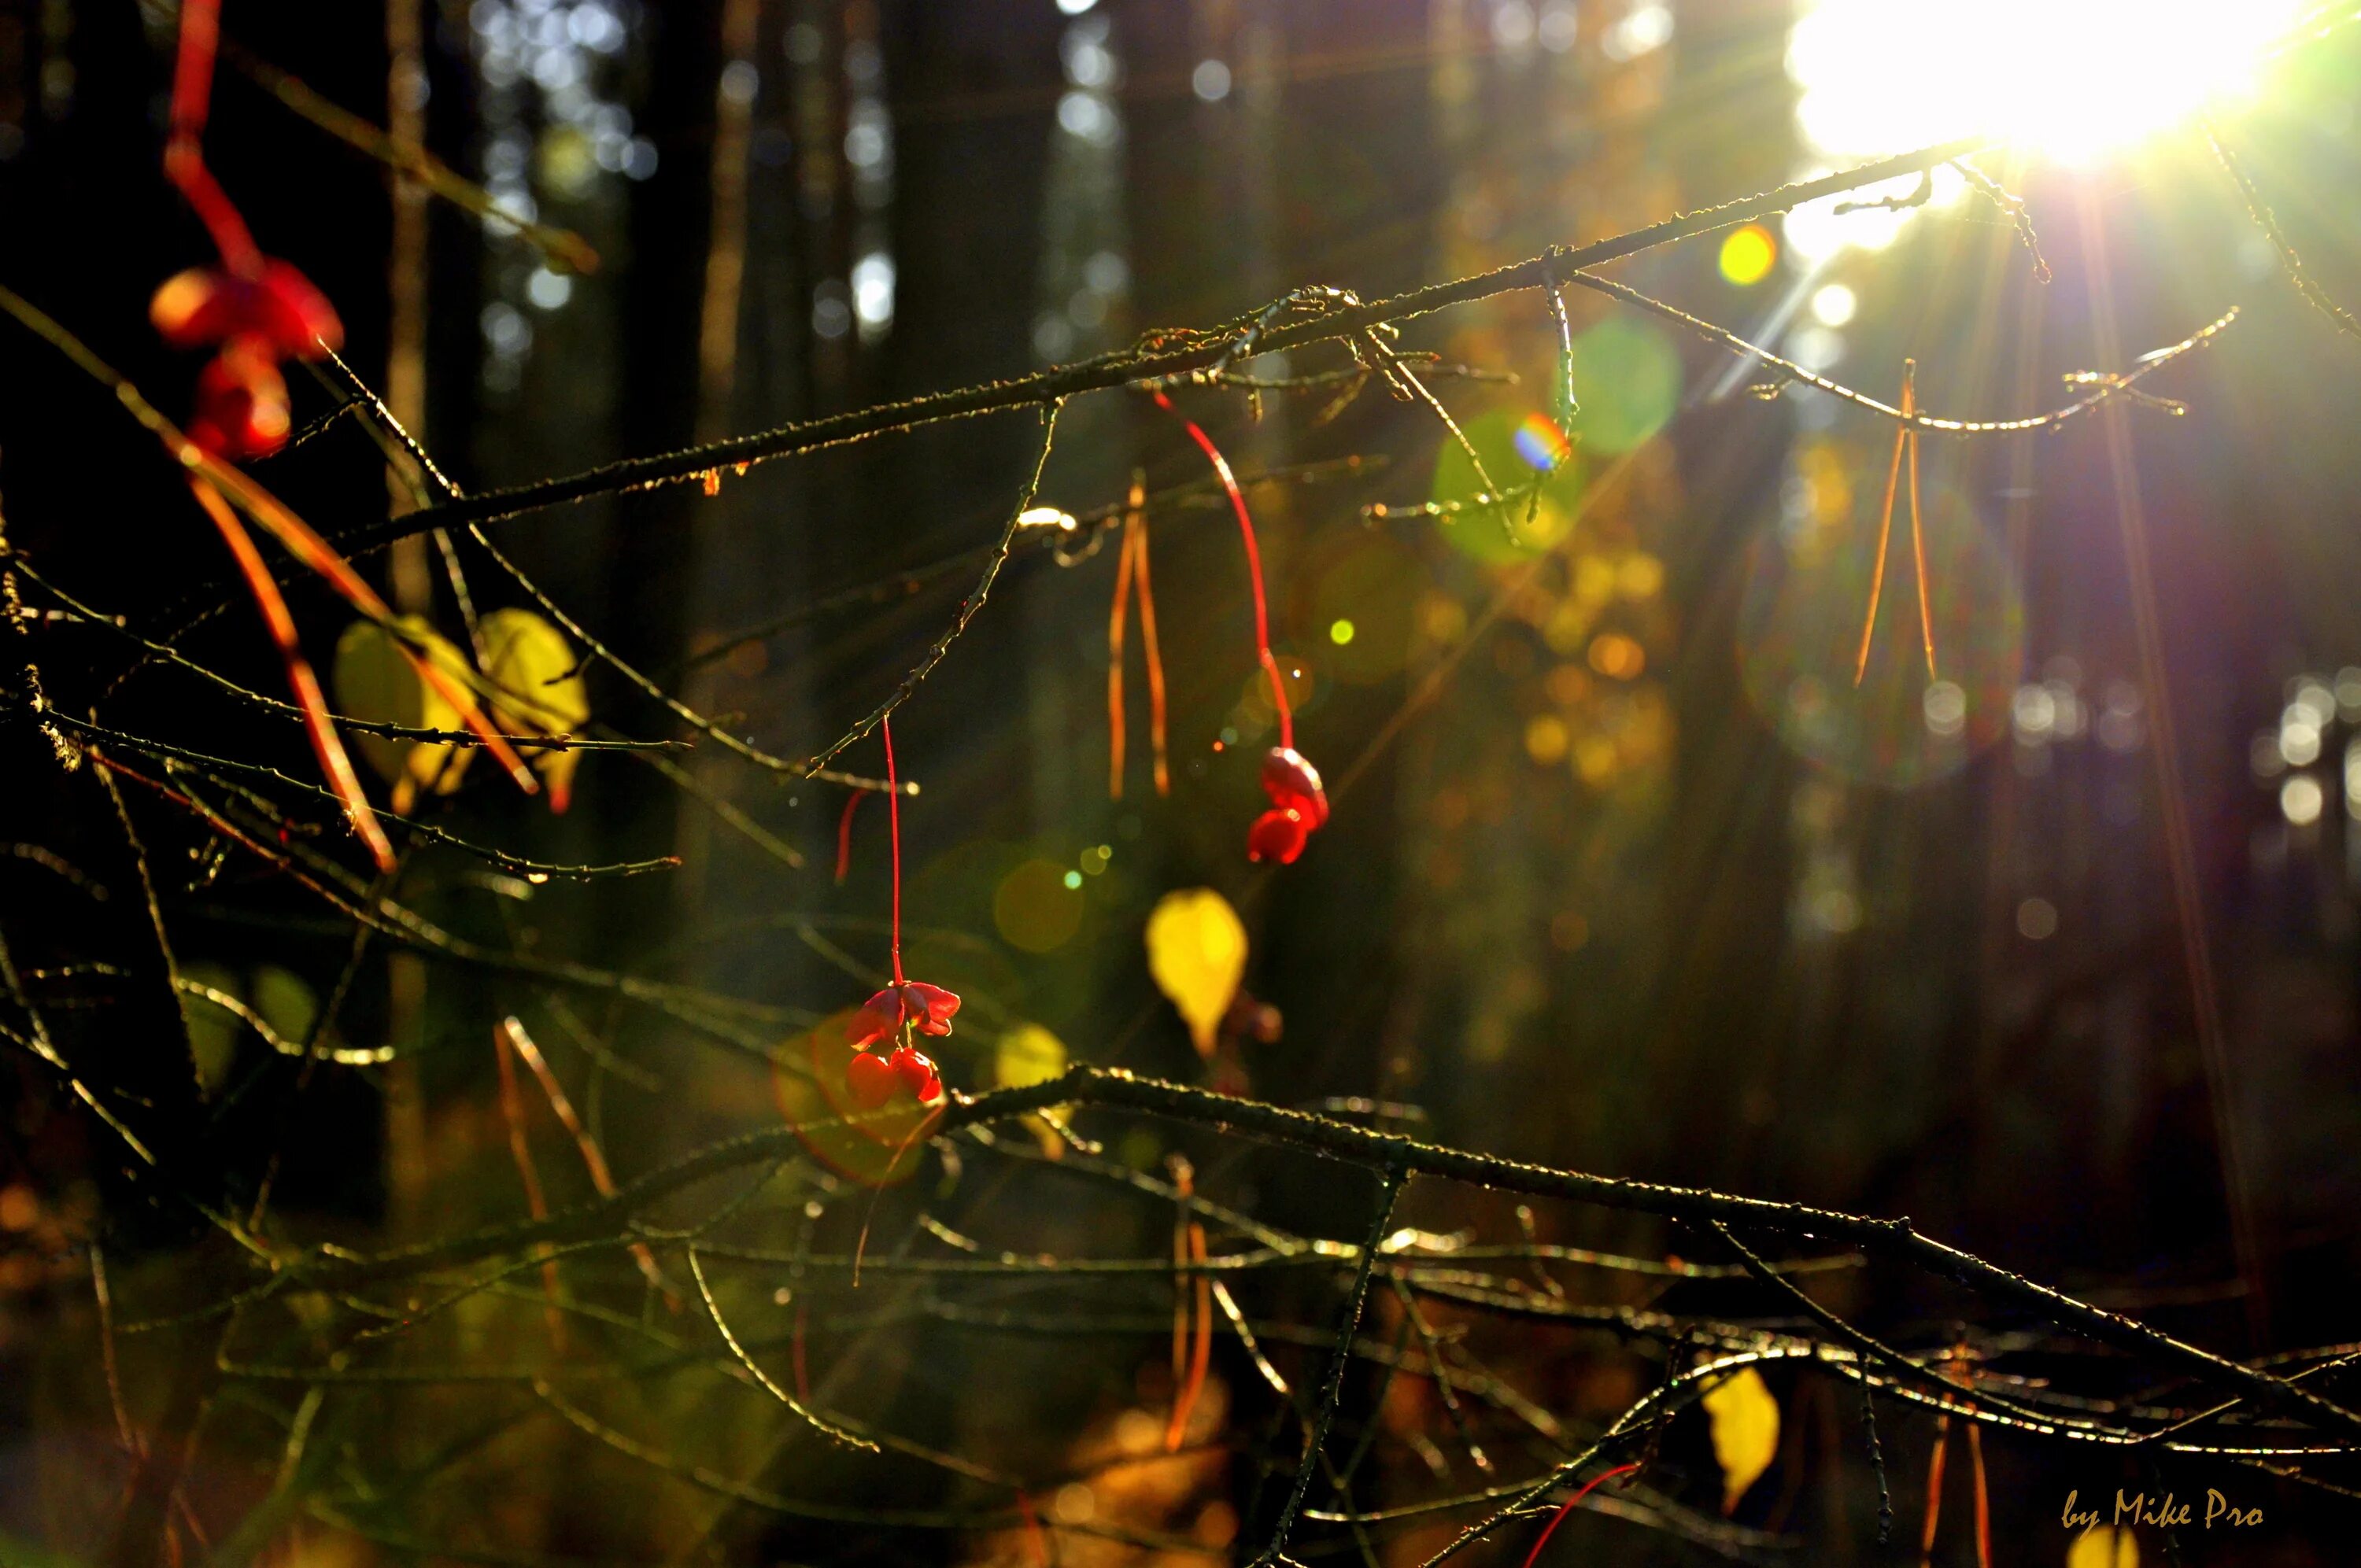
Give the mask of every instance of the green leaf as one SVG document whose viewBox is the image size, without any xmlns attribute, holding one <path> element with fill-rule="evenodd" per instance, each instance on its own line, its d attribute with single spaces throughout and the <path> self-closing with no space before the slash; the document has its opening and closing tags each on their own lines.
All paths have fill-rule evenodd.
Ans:
<svg viewBox="0 0 2361 1568">
<path fill-rule="evenodd" d="M 457 709 L 423 680 L 404 652 L 402 642 L 378 623 L 362 620 L 349 626 L 339 639 L 330 677 L 337 709 L 345 716 L 372 723 L 446 731 L 458 729 L 464 722 Z M 471 753 L 446 742 L 428 742 L 359 732 L 353 738 L 365 762 L 397 791 L 396 810 L 406 808 L 408 796 L 419 787 L 434 787 L 443 794 L 456 789 Z M 463 685 L 471 678 L 470 665 L 459 651 L 420 617 L 408 616 L 395 622 L 436 666 Z"/>
</svg>

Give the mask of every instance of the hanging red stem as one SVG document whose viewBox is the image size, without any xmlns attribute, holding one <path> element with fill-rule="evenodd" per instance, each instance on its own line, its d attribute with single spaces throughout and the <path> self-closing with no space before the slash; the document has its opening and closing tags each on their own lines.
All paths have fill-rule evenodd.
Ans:
<svg viewBox="0 0 2361 1568">
<path fill-rule="evenodd" d="M 1523 1568 L 1531 1568 L 1538 1560 L 1543 1548 L 1559 1523 L 1596 1488 L 1609 1479 L 1636 1471 L 1642 1466 L 1634 1462 L 1603 1473 L 1581 1487 L 1553 1515 L 1524 1562 Z"/>
<path fill-rule="evenodd" d="M 856 811 L 867 791 L 855 790 L 849 797 L 840 816 L 838 832 L 838 851 L 834 880 L 838 885 L 843 885 L 849 874 L 851 849 L 851 836 Z"/>
<path fill-rule="evenodd" d="M 891 717 L 889 713 L 881 721 L 888 784 L 892 885 L 891 934 L 891 954 L 894 984 L 899 986 L 905 983 L 901 949 L 901 849 L 899 836 L 899 790 L 891 728 Z"/>
<path fill-rule="evenodd" d="M 1154 783 L 1159 796 L 1170 794 L 1166 743 L 1166 695 L 1149 574 L 1148 525 L 1145 509 L 1144 476 L 1135 471 L 1128 497 L 1109 627 L 1110 798 L 1121 800 L 1126 748 L 1123 663 L 1130 588 L 1137 580 L 1149 698 Z"/>
<path fill-rule="evenodd" d="M 228 270 L 249 280 L 261 275 L 263 258 L 237 209 L 213 177 L 203 158 L 202 138 L 209 115 L 210 89 L 217 48 L 219 0 L 183 0 L 165 165 L 166 176 L 180 189 L 209 232 Z"/>
<path fill-rule="evenodd" d="M 1157 404 L 1179 420 L 1211 464 L 1228 498 L 1239 523 L 1249 575 L 1255 617 L 1257 656 L 1267 676 L 1279 725 L 1280 746 L 1290 748 L 1293 745 L 1291 711 L 1285 694 L 1282 678 L 1270 647 L 1266 594 L 1256 533 L 1243 493 L 1225 458 L 1201 427 L 1180 412 L 1160 388 L 1151 390 Z"/>
<path fill-rule="evenodd" d="M 1938 1416 L 1934 1445 L 1929 1463 L 1926 1508 L 1922 1530 L 1921 1568 L 1929 1568 L 1938 1528 L 1950 1421 L 1949 1415 Z"/>
<path fill-rule="evenodd" d="M 1855 685 L 1860 685 L 1865 676 L 1884 580 L 1893 514 L 1906 453 L 1912 545 L 1923 650 L 1929 681 L 1937 678 L 1936 653 L 1926 555 L 1921 521 L 1918 466 L 1918 432 L 1913 421 L 1917 411 L 1915 390 L 1915 360 L 1905 360 L 1899 411 L 1904 419 L 1897 426 L 1883 503 L 1869 602 L 1857 656 Z"/>
<path fill-rule="evenodd" d="M 495 1050 L 499 1084 L 499 1102 L 507 1128 L 510 1149 L 526 1193 L 529 1215 L 536 1222 L 546 1217 L 549 1208 L 527 1137 L 522 1099 L 511 1057 L 512 1044 L 507 1033 L 495 1029 Z M 544 1247 L 541 1267 L 545 1299 L 545 1317 L 554 1352 L 563 1355 L 566 1345 L 566 1322 L 560 1305 L 562 1294 L 556 1259 Z"/>
</svg>

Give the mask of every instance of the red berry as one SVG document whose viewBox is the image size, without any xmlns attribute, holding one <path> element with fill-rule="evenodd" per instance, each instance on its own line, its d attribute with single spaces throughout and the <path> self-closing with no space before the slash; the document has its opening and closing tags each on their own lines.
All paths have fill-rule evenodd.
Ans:
<svg viewBox="0 0 2361 1568">
<path fill-rule="evenodd" d="M 259 277 L 248 279 L 208 269 L 191 269 L 167 280 L 151 299 L 150 318 L 166 343 L 177 347 L 197 347 L 247 335 L 263 339 L 279 356 L 311 359 L 343 344 L 341 323 L 329 301 L 296 269 L 284 261 L 266 260 Z"/>
<path fill-rule="evenodd" d="M 854 1014 L 848 1026 L 848 1042 L 860 1047 L 898 1034 L 906 1025 L 926 1035 L 947 1036 L 952 1032 L 950 1021 L 961 1005 L 958 994 L 923 982 L 901 981 L 874 993 Z"/>
<path fill-rule="evenodd" d="M 1324 826 L 1329 809 L 1321 777 L 1308 760 L 1290 747 L 1274 747 L 1266 754 L 1261 770 L 1261 784 L 1276 807 L 1295 809 L 1303 817 L 1310 829 Z"/>
<path fill-rule="evenodd" d="M 1276 807 L 1261 815 L 1250 828 L 1247 843 L 1248 860 L 1257 863 L 1272 859 L 1282 864 L 1290 864 L 1301 854 L 1310 830 L 1302 815 L 1293 807 Z"/>
<path fill-rule="evenodd" d="M 888 1066 L 920 1103 L 929 1102 L 939 1097 L 942 1091 L 939 1077 L 934 1063 L 923 1053 L 907 1046 L 897 1047 L 889 1059 Z"/>
<path fill-rule="evenodd" d="M 847 1086 L 854 1101 L 863 1109 L 873 1110 L 883 1106 L 893 1097 L 901 1081 L 900 1077 L 885 1058 L 865 1050 L 853 1055 L 846 1068 Z"/>
<path fill-rule="evenodd" d="M 190 269 L 169 279 L 151 298 L 150 320 L 168 345 L 177 348 L 191 348 L 217 342 L 228 334 L 231 312 L 227 299 L 229 280 L 224 275 L 207 269 Z"/>
<path fill-rule="evenodd" d="M 284 444 L 291 423 L 286 385 L 267 345 L 256 338 L 233 338 L 200 374 L 188 435 L 198 446 L 234 462 L 270 455 Z"/>
</svg>

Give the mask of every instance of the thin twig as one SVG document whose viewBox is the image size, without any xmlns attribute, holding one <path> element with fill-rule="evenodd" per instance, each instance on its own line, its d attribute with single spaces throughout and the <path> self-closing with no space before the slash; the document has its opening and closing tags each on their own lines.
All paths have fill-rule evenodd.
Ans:
<svg viewBox="0 0 2361 1568">
<path fill-rule="evenodd" d="M 493 491 L 338 535 L 338 544 L 358 553 L 429 528 L 466 521 L 486 522 L 596 495 L 631 491 L 698 477 L 711 468 L 800 454 L 939 422 L 1054 402 L 1077 395 L 1184 375 L 1219 364 L 1235 345 L 1235 334 L 1225 332 L 1166 334 L 1137 346 L 1021 378 L 929 394 L 681 450 L 614 463 L 579 473 Z M 1719 229 L 1761 219 L 1858 187 L 1927 169 L 1978 151 L 1988 143 L 1981 137 L 1957 139 L 1686 213 L 1587 245 L 1275 326 L 1258 339 L 1264 353 L 1355 339 L 1370 329 L 1520 290 L 1547 286 L 1551 280 Z M 1165 349 L 1155 345 L 1177 336 L 1185 345 Z"/>
<path fill-rule="evenodd" d="M 1024 515 L 1031 507 L 1054 443 L 1060 402 L 1051 400 L 1043 412 L 1038 451 L 1016 505 L 1011 510 L 999 539 L 973 589 L 961 602 L 952 622 L 881 704 L 802 765 L 803 773 L 818 771 L 849 746 L 867 736 L 893 713 L 938 666 L 983 607 L 1023 524 Z"/>
</svg>

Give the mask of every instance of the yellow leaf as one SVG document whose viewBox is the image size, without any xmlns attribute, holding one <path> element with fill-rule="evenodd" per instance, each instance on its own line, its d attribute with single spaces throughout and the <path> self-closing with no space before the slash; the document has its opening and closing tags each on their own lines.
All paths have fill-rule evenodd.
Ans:
<svg viewBox="0 0 2361 1568">
<path fill-rule="evenodd" d="M 2110 1525 L 2089 1527 L 2070 1547 L 2066 1568 L 2138 1568 L 2139 1557 L 2133 1532 L 2127 1529 L 2119 1530 Z"/>
<path fill-rule="evenodd" d="M 1780 1408 L 1755 1369 L 1749 1365 L 1704 1394 L 1702 1401 L 1709 1419 L 1712 1444 L 1724 1478 L 1724 1514 L 1732 1512 L 1744 1494 L 1769 1466 L 1776 1453 L 1780 1431 Z"/>
<path fill-rule="evenodd" d="M 369 722 L 424 729 L 455 730 L 462 725 L 462 716 L 416 672 L 396 638 L 373 621 L 362 620 L 350 625 L 338 640 L 331 677 L 337 708 L 346 716 Z M 444 794 L 455 789 L 471 754 L 445 742 L 428 742 L 359 732 L 354 738 L 365 761 L 398 792 L 397 809 L 406 807 L 408 795 L 420 786 L 435 786 Z M 463 685 L 469 677 L 469 664 L 456 648 L 434 632 L 422 617 L 410 616 L 396 622 L 436 666 Z"/>
<path fill-rule="evenodd" d="M 1002 1088 L 1019 1088 L 1053 1080 L 1064 1071 L 1068 1063 L 1068 1049 L 1054 1033 L 1038 1024 L 1021 1023 L 1001 1036 L 995 1053 L 995 1083 Z"/>
<path fill-rule="evenodd" d="M 1244 973 L 1247 947 L 1246 932 L 1228 901 L 1208 887 L 1168 893 L 1151 912 L 1145 933 L 1151 977 L 1189 1025 L 1199 1054 L 1211 1057 L 1219 1025 L 1235 998 Z"/>
<path fill-rule="evenodd" d="M 579 733 L 590 714 L 587 684 L 579 672 L 577 656 L 561 631 L 533 610 L 506 607 L 486 615 L 479 623 L 488 680 L 502 695 L 492 702 L 495 720 L 506 733 L 551 736 Z M 532 764 L 548 787 L 554 811 L 566 809 L 578 751 L 537 750 L 529 753 Z"/>
<path fill-rule="evenodd" d="M 1069 1056 L 1063 1042 L 1045 1026 L 1023 1022 L 1002 1035 L 994 1055 L 994 1078 L 998 1088 L 1020 1088 L 1053 1080 L 1065 1070 Z M 1063 1112 L 1052 1109 L 1021 1118 L 1049 1159 L 1062 1158 L 1067 1141 L 1056 1129 L 1063 1124 Z"/>
</svg>

